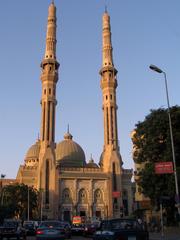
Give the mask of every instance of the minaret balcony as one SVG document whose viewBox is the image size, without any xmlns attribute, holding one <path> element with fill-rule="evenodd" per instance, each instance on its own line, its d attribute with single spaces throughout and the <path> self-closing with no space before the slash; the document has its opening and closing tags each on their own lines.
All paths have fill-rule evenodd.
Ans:
<svg viewBox="0 0 180 240">
<path fill-rule="evenodd" d="M 40 66 L 42 67 L 40 68 L 44 68 L 44 66 L 48 64 L 53 64 L 51 65 L 55 64 L 55 68 L 58 69 L 60 65 L 56 59 L 46 58 L 48 59 L 43 59 Z"/>
<path fill-rule="evenodd" d="M 102 76 L 104 73 L 109 71 L 114 73 L 114 75 L 115 77 L 118 72 L 115 67 L 114 69 L 114 66 L 104 66 L 104 68 L 103 66 L 99 72 L 100 75 Z"/>
</svg>

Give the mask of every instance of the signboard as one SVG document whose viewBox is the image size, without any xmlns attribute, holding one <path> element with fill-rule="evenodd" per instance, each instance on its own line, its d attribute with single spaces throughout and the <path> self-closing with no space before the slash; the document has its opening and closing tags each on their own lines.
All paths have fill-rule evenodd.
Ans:
<svg viewBox="0 0 180 240">
<path fill-rule="evenodd" d="M 120 196 L 120 192 L 119 191 L 116 191 L 112 192 L 112 197 L 115 198 L 119 198 Z"/>
<path fill-rule="evenodd" d="M 160 163 L 155 163 L 155 173 L 158 174 L 170 174 L 174 172 L 173 170 L 173 166 L 172 162 L 158 162 Z"/>
<path fill-rule="evenodd" d="M 75 224 L 81 224 L 81 216 L 74 216 L 72 220 L 72 223 Z"/>
</svg>

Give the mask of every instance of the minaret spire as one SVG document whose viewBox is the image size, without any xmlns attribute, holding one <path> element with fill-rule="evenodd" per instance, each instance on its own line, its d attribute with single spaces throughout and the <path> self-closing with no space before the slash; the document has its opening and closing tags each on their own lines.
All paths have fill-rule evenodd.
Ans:
<svg viewBox="0 0 180 240">
<path fill-rule="evenodd" d="M 58 72 L 59 64 L 56 59 L 56 8 L 54 4 L 53 0 L 49 7 L 48 12 L 48 18 L 46 38 L 46 45 L 44 58 L 41 64 L 42 72 L 41 76 L 42 86 L 42 97 L 41 104 L 42 108 L 41 127 L 41 141 L 44 142 L 49 145 L 49 144 L 54 143 L 55 133 L 55 107 L 57 103 L 56 98 L 56 84 L 58 80 Z"/>
<path fill-rule="evenodd" d="M 53 0 L 49 7 L 48 12 L 48 22 L 47 27 L 46 42 L 45 59 L 51 58 L 52 59 L 56 59 L 56 8 L 54 4 L 54 2 Z"/>
</svg>

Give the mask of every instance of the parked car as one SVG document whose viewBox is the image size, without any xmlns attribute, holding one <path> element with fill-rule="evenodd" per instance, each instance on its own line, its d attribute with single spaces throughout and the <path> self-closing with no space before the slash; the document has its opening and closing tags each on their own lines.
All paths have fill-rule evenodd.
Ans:
<svg viewBox="0 0 180 240">
<path fill-rule="evenodd" d="M 84 233 L 84 226 L 85 228 L 84 224 L 73 224 L 71 228 L 72 235 L 83 235 Z"/>
<path fill-rule="evenodd" d="M 29 236 L 33 236 L 36 235 L 36 227 L 34 221 L 24 221 L 23 226 L 26 230 L 26 234 Z"/>
<path fill-rule="evenodd" d="M 139 224 L 136 220 L 132 219 L 123 219 L 121 218 L 119 219 L 103 220 L 100 225 L 100 227 L 95 233 L 93 236 L 93 240 L 115 240 L 119 239 L 126 240 L 132 239 L 130 240 L 149 240 L 149 236 L 148 232 L 145 228 L 143 224 Z"/>
<path fill-rule="evenodd" d="M 93 235 L 96 231 L 99 226 L 98 224 L 92 223 L 88 223 L 90 224 L 85 224 L 84 231 L 83 235 L 86 236 Z"/>
<path fill-rule="evenodd" d="M 26 231 L 22 226 L 22 222 L 19 220 L 9 219 L 5 219 L 3 224 L 4 225 L 0 227 L 0 239 L 6 238 L 8 239 L 12 238 L 16 238 L 17 240 L 22 239 L 26 240 Z"/>
<path fill-rule="evenodd" d="M 64 228 L 61 223 L 60 221 L 50 221 L 46 220 L 48 221 L 42 221 L 38 228 L 37 227 L 36 234 L 36 240 L 48 240 L 52 239 L 65 240 L 65 232 Z"/>
<path fill-rule="evenodd" d="M 65 238 L 69 238 L 67 239 L 71 238 L 72 233 L 71 232 L 71 227 L 70 223 L 65 221 L 61 221 L 61 224 L 65 231 Z"/>
</svg>

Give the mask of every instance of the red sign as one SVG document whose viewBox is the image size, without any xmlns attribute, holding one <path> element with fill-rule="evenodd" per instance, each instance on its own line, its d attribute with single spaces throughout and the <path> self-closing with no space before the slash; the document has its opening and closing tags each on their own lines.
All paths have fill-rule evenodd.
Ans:
<svg viewBox="0 0 180 240">
<path fill-rule="evenodd" d="M 74 223 L 72 224 L 81 224 L 82 221 L 81 216 L 73 216 L 72 222 Z"/>
<path fill-rule="evenodd" d="M 158 174 L 169 174 L 174 172 L 173 170 L 173 166 L 172 162 L 158 162 L 160 163 L 155 163 L 155 173 Z"/>
<path fill-rule="evenodd" d="M 114 198 L 119 198 L 120 196 L 120 192 L 119 191 L 116 191 L 112 192 L 113 199 Z"/>
</svg>

